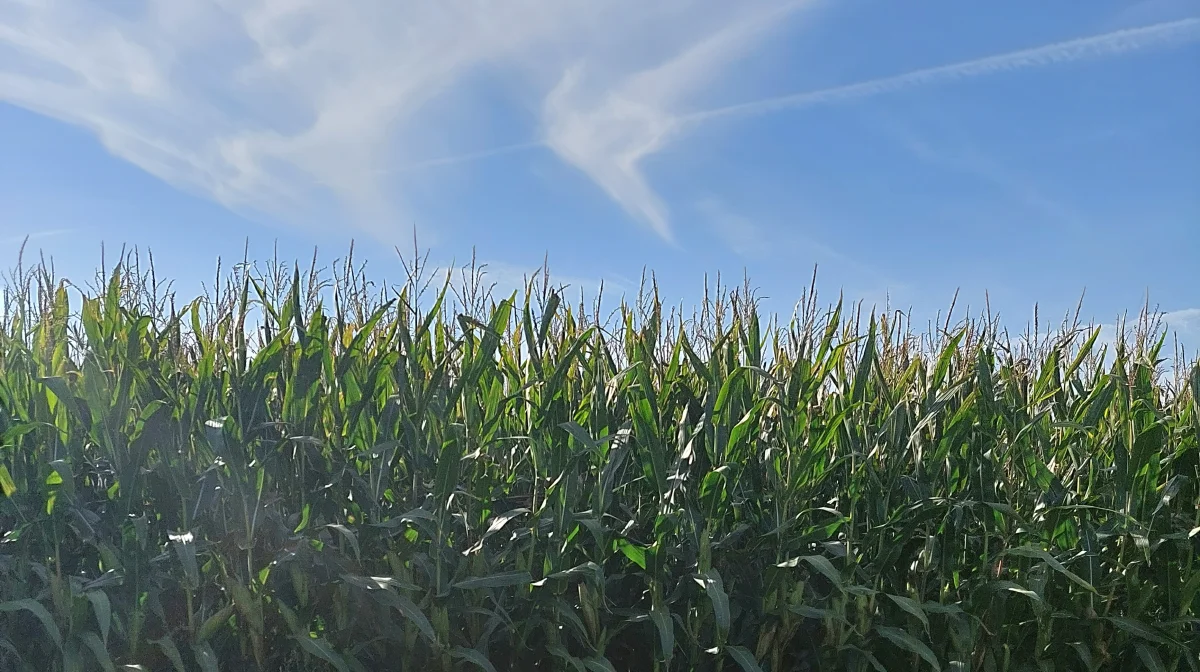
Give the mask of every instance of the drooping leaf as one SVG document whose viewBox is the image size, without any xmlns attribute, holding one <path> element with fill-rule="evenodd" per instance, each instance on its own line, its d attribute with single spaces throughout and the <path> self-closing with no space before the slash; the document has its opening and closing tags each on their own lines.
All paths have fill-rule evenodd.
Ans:
<svg viewBox="0 0 1200 672">
<path fill-rule="evenodd" d="M 903 610 L 917 618 L 923 625 L 927 634 L 929 630 L 929 621 L 925 611 L 919 603 L 907 597 L 889 594 L 887 597 Z"/>
<path fill-rule="evenodd" d="M 793 568 L 798 566 L 802 562 L 806 563 L 816 570 L 833 584 L 834 588 L 840 591 L 844 590 L 842 578 L 840 573 L 828 558 L 820 555 L 810 555 L 797 557 L 776 565 L 781 568 Z"/>
<path fill-rule="evenodd" d="M 0 613 L 9 613 L 21 611 L 26 611 L 38 619 L 42 626 L 43 630 L 59 649 L 62 650 L 63 644 L 61 632 L 51 613 L 39 601 L 29 598 L 0 603 Z"/>
<path fill-rule="evenodd" d="M 185 583 L 186 587 L 193 590 L 197 589 L 200 585 L 198 565 L 194 535 L 190 532 L 175 534 L 170 534 L 169 538 L 184 571 Z"/>
<path fill-rule="evenodd" d="M 583 659 L 583 663 L 586 669 L 590 672 L 618 672 L 612 664 L 606 657 L 600 656 L 594 656 Z"/>
<path fill-rule="evenodd" d="M 302 634 L 298 634 L 293 637 L 307 653 L 330 664 L 340 672 L 350 672 L 350 669 L 343 657 L 336 652 L 324 638 L 316 638 Z"/>
<path fill-rule="evenodd" d="M 743 646 L 728 646 L 724 648 L 744 672 L 762 672 L 762 669 L 751 652 Z"/>
<path fill-rule="evenodd" d="M 453 587 L 462 590 L 468 590 L 488 588 L 498 588 L 510 586 L 527 585 L 533 583 L 533 577 L 526 571 L 513 571 L 500 573 L 486 576 L 469 578 L 452 584 Z"/>
<path fill-rule="evenodd" d="M 898 647 L 919 656 L 924 660 L 936 671 L 940 672 L 941 666 L 936 656 L 927 645 L 903 629 L 890 626 L 877 625 L 875 629 L 878 633 Z"/>
<path fill-rule="evenodd" d="M 108 638 L 111 624 L 112 611 L 110 601 L 106 593 L 98 589 L 86 591 L 86 595 L 91 605 L 99 628 L 102 641 L 107 645 Z"/>
<path fill-rule="evenodd" d="M 81 639 L 85 645 L 92 653 L 100 667 L 106 672 L 115 672 L 115 666 L 111 656 L 108 651 L 106 645 L 96 633 L 92 631 L 87 631 L 81 635 Z"/>
<path fill-rule="evenodd" d="M 184 663 L 181 655 L 173 640 L 167 635 L 155 640 L 151 640 L 151 643 L 156 645 L 168 659 L 172 664 L 177 672 L 187 672 L 187 668 Z"/>
<path fill-rule="evenodd" d="M 729 599 L 724 589 L 722 578 L 716 569 L 710 568 L 696 578 L 697 583 L 704 588 L 712 604 L 714 617 L 720 632 L 728 632 L 730 625 L 730 612 Z"/>
<path fill-rule="evenodd" d="M 1152 643 L 1162 645 L 1167 645 L 1169 640 L 1153 627 L 1138 620 L 1122 616 L 1110 616 L 1107 619 L 1121 630 L 1131 635 Z"/>
<path fill-rule="evenodd" d="M 483 653 L 475 649 L 471 649 L 461 646 L 455 646 L 451 653 L 452 656 L 470 663 L 486 672 L 496 672 L 496 669 Z"/>
<path fill-rule="evenodd" d="M 655 608 L 650 611 L 650 619 L 654 624 L 658 632 L 660 649 L 665 659 L 670 660 L 673 656 L 675 646 L 674 625 L 670 615 L 658 608 Z"/>
</svg>

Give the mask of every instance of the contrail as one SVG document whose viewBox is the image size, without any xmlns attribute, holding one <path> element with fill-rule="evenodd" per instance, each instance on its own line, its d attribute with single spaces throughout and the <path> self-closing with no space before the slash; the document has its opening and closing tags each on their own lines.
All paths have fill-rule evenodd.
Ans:
<svg viewBox="0 0 1200 672">
<path fill-rule="evenodd" d="M 763 99 L 681 115 L 675 121 L 682 124 L 692 125 L 725 117 L 746 116 L 865 98 L 906 89 L 997 73 L 1121 55 L 1151 48 L 1184 45 L 1200 39 L 1200 18 L 1188 18 L 1088 37 L 947 65 L 913 71 L 905 74 L 820 90 Z M 462 154 L 421 161 L 377 172 L 393 173 L 468 162 L 544 147 L 545 142 L 529 141 Z"/>
<path fill-rule="evenodd" d="M 693 124 L 730 116 L 751 115 L 870 97 L 916 87 L 1004 72 L 1120 55 L 1156 47 L 1174 46 L 1190 43 L 1200 38 L 1200 18 L 1188 18 L 1088 37 L 947 65 L 913 71 L 905 74 L 820 90 L 769 98 L 692 113 L 680 117 L 678 121 Z"/>
<path fill-rule="evenodd" d="M 0 239 L 0 243 L 7 244 L 14 244 L 23 242 L 27 240 L 32 241 L 38 239 L 53 237 L 75 233 L 79 229 L 73 228 L 61 228 L 57 229 L 51 229 L 31 232 L 23 235 L 16 235 L 10 236 Z"/>
<path fill-rule="evenodd" d="M 545 146 L 543 142 L 526 142 L 500 146 L 473 152 L 415 162 L 379 172 L 384 173 L 402 172 L 433 167 L 476 161 L 500 155 L 524 151 Z"/>
</svg>

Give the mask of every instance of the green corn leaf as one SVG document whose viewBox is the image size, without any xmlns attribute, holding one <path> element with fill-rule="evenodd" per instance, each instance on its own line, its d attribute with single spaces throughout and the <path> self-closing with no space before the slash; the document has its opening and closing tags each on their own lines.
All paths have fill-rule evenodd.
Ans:
<svg viewBox="0 0 1200 672">
<path fill-rule="evenodd" d="M 1122 616 L 1111 616 L 1106 619 L 1114 624 L 1117 628 L 1126 633 L 1155 644 L 1162 645 L 1168 645 L 1168 639 L 1154 628 L 1138 620 Z"/>
<path fill-rule="evenodd" d="M 391 590 L 378 590 L 371 593 L 376 600 L 395 609 L 406 619 L 416 626 L 421 635 L 429 642 L 436 642 L 437 638 L 432 624 L 419 607 L 408 598 Z"/>
<path fill-rule="evenodd" d="M 361 560 L 360 548 L 357 536 L 354 531 L 343 525 L 339 524 L 328 524 L 324 527 L 336 531 L 350 546 L 354 553 L 355 561 Z"/>
<path fill-rule="evenodd" d="M 231 603 L 222 608 L 206 619 L 197 632 L 195 639 L 197 643 L 201 643 L 205 642 L 214 636 L 229 620 L 233 614 L 235 606 Z"/>
<path fill-rule="evenodd" d="M 807 618 L 822 620 L 836 616 L 829 610 L 802 604 L 797 604 L 787 607 L 791 612 Z"/>
<path fill-rule="evenodd" d="M 74 641 L 69 641 L 62 651 L 62 672 L 85 672 L 85 662 L 79 649 Z"/>
<path fill-rule="evenodd" d="M 90 590 L 85 594 L 90 603 L 99 628 L 102 641 L 107 645 L 111 623 L 112 611 L 110 601 L 106 593 L 101 590 Z"/>
<path fill-rule="evenodd" d="M 762 670 L 752 653 L 744 647 L 740 646 L 727 646 L 725 649 L 733 659 L 741 668 L 745 672 L 761 672 Z"/>
<path fill-rule="evenodd" d="M 483 547 L 484 542 L 493 535 L 499 532 L 511 521 L 517 517 L 531 512 L 528 508 L 518 507 L 501 514 L 495 516 L 490 519 L 487 530 L 477 543 L 465 552 L 470 553 L 479 552 Z"/>
<path fill-rule="evenodd" d="M 339 672 L 350 672 L 350 668 L 343 657 L 336 652 L 324 638 L 315 638 L 301 633 L 293 637 L 308 654 L 330 664 Z"/>
<path fill-rule="evenodd" d="M 9 613 L 21 611 L 25 611 L 37 618 L 47 636 L 53 641 L 57 648 L 61 651 L 63 647 L 63 642 L 61 632 L 55 620 L 48 610 L 40 603 L 33 599 L 27 598 L 0 603 L 0 613 Z"/>
<path fill-rule="evenodd" d="M 50 465 L 54 473 L 57 477 L 55 483 L 58 487 L 59 492 L 68 496 L 74 494 L 75 480 L 74 470 L 68 462 L 60 459 L 52 461 Z"/>
<path fill-rule="evenodd" d="M 526 586 L 532 583 L 534 578 L 526 571 L 514 571 L 467 579 L 452 584 L 453 587 L 462 590 L 468 590 L 490 588 L 498 588 L 512 586 Z"/>
<path fill-rule="evenodd" d="M 906 631 L 895 627 L 878 625 L 874 628 L 878 633 L 898 647 L 919 656 L 924 660 L 936 671 L 940 672 L 941 667 L 936 656 L 928 646 Z"/>
<path fill-rule="evenodd" d="M 451 652 L 452 656 L 470 663 L 479 668 L 488 672 L 496 672 L 496 669 L 483 653 L 475 649 L 471 649 L 461 646 L 455 646 Z"/>
<path fill-rule="evenodd" d="M 596 563 L 589 561 L 580 565 L 564 570 L 552 573 L 542 580 L 533 583 L 536 586 L 544 585 L 547 579 L 564 579 L 569 580 L 579 578 L 583 578 L 596 585 L 602 584 L 603 578 L 603 569 Z"/>
<path fill-rule="evenodd" d="M 887 597 L 903 610 L 917 618 L 922 624 L 926 632 L 929 633 L 929 622 L 925 611 L 919 603 L 907 597 L 889 594 Z"/>
<path fill-rule="evenodd" d="M 9 471 L 5 465 L 0 464 L 0 489 L 7 498 L 13 497 L 16 493 L 18 489 Z"/>
<path fill-rule="evenodd" d="M 674 625 L 671 616 L 664 611 L 658 608 L 653 608 L 650 613 L 650 619 L 654 624 L 658 632 L 660 649 L 665 659 L 669 660 L 673 658 L 675 644 Z"/>
<path fill-rule="evenodd" d="M 797 557 L 776 565 L 781 568 L 793 568 L 798 566 L 802 562 L 808 564 L 831 582 L 835 588 L 840 591 L 844 590 L 841 574 L 834 566 L 829 559 L 819 555 L 810 555 Z"/>
<path fill-rule="evenodd" d="M 215 454 L 220 457 L 229 457 L 225 437 L 225 418 L 209 420 L 205 424 L 205 436 L 210 446 Z"/>
<path fill-rule="evenodd" d="M 870 372 L 875 360 L 876 337 L 877 324 L 873 313 L 869 325 L 869 330 L 855 375 L 851 391 L 851 404 L 860 402 L 865 394 Z"/>
<path fill-rule="evenodd" d="M 438 457 L 434 495 L 438 502 L 444 506 L 454 492 L 458 485 L 459 473 L 462 455 L 459 442 L 455 440 L 448 440 L 443 443 L 441 451 Z"/>
<path fill-rule="evenodd" d="M 845 645 L 839 648 L 839 653 L 849 653 L 852 657 L 863 661 L 871 666 L 871 668 L 879 672 L 889 672 L 888 668 L 884 667 L 883 665 L 874 654 L 853 645 Z"/>
<path fill-rule="evenodd" d="M 187 672 L 187 668 L 184 664 L 182 657 L 177 647 L 172 639 L 168 635 L 156 640 L 151 640 L 151 643 L 156 645 L 163 653 L 172 664 L 177 672 Z"/>
<path fill-rule="evenodd" d="M 568 665 L 577 672 L 586 672 L 586 668 L 583 662 L 578 658 L 570 654 L 568 650 L 560 644 L 552 644 L 545 649 L 557 659 Z M 556 669 L 565 669 L 560 666 Z"/>
<path fill-rule="evenodd" d="M 941 388 L 952 363 L 954 357 L 959 351 L 959 345 L 966 333 L 965 329 L 959 329 L 946 345 L 939 357 L 935 368 L 933 377 L 929 388 L 931 392 L 935 392 Z"/>
<path fill-rule="evenodd" d="M 1014 582 L 1005 580 L 992 581 L 989 585 L 997 590 L 1003 590 L 1022 595 L 1030 599 L 1038 602 L 1042 602 L 1042 597 L 1034 591 L 1025 588 Z"/>
<path fill-rule="evenodd" d="M 1088 645 L 1082 642 L 1070 642 L 1069 645 L 1074 651 L 1086 670 L 1093 672 L 1098 669 Z"/>
<path fill-rule="evenodd" d="M 1145 645 L 1144 643 L 1136 643 L 1135 648 L 1138 657 L 1150 672 L 1167 672 L 1167 668 L 1164 663 L 1158 651 Z"/>
<path fill-rule="evenodd" d="M 635 545 L 623 539 L 616 539 L 614 544 L 622 553 L 628 559 L 644 571 L 646 568 L 646 549 Z"/>
<path fill-rule="evenodd" d="M 590 672 L 617 672 L 616 669 L 606 657 L 600 656 L 594 656 L 583 659 L 583 663 L 586 670 Z"/>
<path fill-rule="evenodd" d="M 724 589 L 722 578 L 716 569 L 711 568 L 695 578 L 697 583 L 704 588 L 712 604 L 714 617 L 720 632 L 724 633 L 728 632 L 730 625 L 730 612 L 729 599 Z"/>
<path fill-rule="evenodd" d="M 1005 554 L 1041 559 L 1054 570 L 1091 593 L 1098 593 L 1092 585 L 1082 578 L 1067 569 L 1057 560 L 1050 555 L 1047 551 L 1031 546 L 1025 546 L 1016 548 L 1006 549 Z"/>
<path fill-rule="evenodd" d="M 293 534 L 298 533 L 307 528 L 309 523 L 311 508 L 311 504 L 305 504 L 301 511 L 301 518 L 297 526 L 292 530 Z"/>
<path fill-rule="evenodd" d="M 104 643 L 96 632 L 88 631 L 79 636 L 87 648 L 91 651 L 97 662 L 105 672 L 115 672 L 115 665 Z"/>
<path fill-rule="evenodd" d="M 191 532 L 176 534 L 170 534 L 169 538 L 184 571 L 185 586 L 193 590 L 197 589 L 200 585 L 199 574 L 199 568 L 197 558 L 195 541 Z"/>
</svg>

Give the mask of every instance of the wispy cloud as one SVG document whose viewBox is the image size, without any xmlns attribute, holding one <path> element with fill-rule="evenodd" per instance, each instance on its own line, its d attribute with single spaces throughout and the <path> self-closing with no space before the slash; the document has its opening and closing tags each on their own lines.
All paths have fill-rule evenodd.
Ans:
<svg viewBox="0 0 1200 672">
<path fill-rule="evenodd" d="M 738 30 L 788 4 L 783 0 L 751 0 L 716 8 L 696 0 L 590 2 L 586 0 L 485 2 L 462 0 L 416 3 L 387 0 L 148 0 L 138 3 L 99 3 L 88 0 L 15 0 L 0 4 L 0 99 L 90 129 L 109 151 L 172 184 L 242 211 L 267 213 L 288 220 L 320 219 L 349 206 L 356 222 L 378 237 L 406 237 L 386 224 L 407 215 L 405 193 L 413 170 L 483 159 L 534 146 L 524 143 L 453 155 L 463 142 L 490 145 L 501 139 L 472 123 L 486 115 L 474 86 L 482 73 L 507 101 L 534 110 L 550 89 L 547 144 L 569 161 L 580 166 L 619 201 L 666 229 L 661 205 L 631 168 L 639 155 L 657 148 L 665 125 L 654 122 L 659 108 L 712 78 L 708 71 L 751 39 Z M 580 131 L 641 111 L 654 131 Z M 607 82 L 623 82 L 613 97 L 596 91 Z M 577 106 L 595 99 L 601 106 L 589 116 Z M 452 157 L 420 160 L 446 152 Z"/>
<path fill-rule="evenodd" d="M 1200 308 L 1188 308 L 1167 312 L 1163 314 L 1163 321 L 1167 327 L 1169 329 L 1191 337 L 1193 339 L 1200 338 Z"/>
<path fill-rule="evenodd" d="M 0 10 L 0 41 L 19 55 L 0 66 L 0 98 L 93 130 L 110 151 L 172 184 L 207 195 L 231 207 L 299 217 L 321 202 L 315 192 L 355 208 L 357 221 L 382 226 L 390 200 L 375 172 L 403 157 L 417 142 L 416 118 L 469 72 L 497 60 L 518 58 L 530 44 L 554 42 L 556 32 L 587 18 L 588 9 L 520 0 L 499 7 L 465 0 L 421 4 L 366 0 L 331 4 L 301 0 L 153 0 L 141 5 L 62 0 L 50 3 L 16 2 Z"/>
<path fill-rule="evenodd" d="M 697 203 L 697 210 L 708 222 L 714 233 L 734 254 L 744 258 L 760 257 L 769 251 L 770 247 L 760 227 L 749 218 L 731 211 L 719 200 L 709 196 Z"/>
<path fill-rule="evenodd" d="M 797 1 L 780 4 L 760 4 L 754 11 L 654 67 L 635 72 L 606 87 L 589 82 L 586 67 L 571 67 L 546 99 L 544 106 L 545 142 L 563 159 L 581 169 L 632 215 L 648 223 L 663 239 L 672 240 L 667 208 L 648 183 L 640 165 L 645 158 L 662 150 L 680 129 L 679 106 L 720 74 L 719 70 L 760 43 L 769 31 L 780 28 L 782 19 L 805 4 Z"/>
<path fill-rule="evenodd" d="M 811 269 L 808 264 L 824 265 L 831 262 L 853 280 L 853 290 L 856 297 L 883 298 L 890 288 L 906 292 L 911 288 L 891 277 L 882 269 L 837 249 L 806 234 L 803 226 L 779 226 L 778 217 L 783 213 L 774 213 L 773 222 L 763 222 L 737 211 L 718 198 L 709 196 L 696 203 L 695 210 L 727 249 L 740 258 L 749 261 L 761 262 L 770 259 L 787 259 L 794 264 L 800 259 L 800 270 L 794 266 L 788 270 L 806 273 Z M 788 215 L 790 220 L 796 215 Z"/>
<path fill-rule="evenodd" d="M 775 97 L 688 113 L 678 112 L 678 103 L 711 77 L 714 66 L 731 61 L 753 41 L 780 23 L 781 14 L 798 9 L 798 5 L 784 5 L 751 16 L 659 66 L 631 76 L 584 103 L 577 94 L 584 73 L 571 69 L 546 100 L 547 143 L 562 157 L 582 169 L 615 200 L 669 241 L 672 235 L 666 207 L 647 181 L 640 164 L 679 136 L 706 122 L 729 117 L 749 116 L 872 97 L 888 93 L 993 74 L 1115 56 L 1155 48 L 1187 43 L 1200 39 L 1200 19 L 1184 19 L 1078 39 L 821 90 Z M 977 160 L 971 164 L 1010 191 L 1019 191 L 1021 199 L 1033 206 L 1075 226 L 1078 218 L 1030 188 L 1006 179 Z"/>
<path fill-rule="evenodd" d="M 822 6 L 817 0 L 754 0 L 720 4 L 689 0 L 591 2 L 587 0 L 485 2 L 466 0 L 414 3 L 385 0 L 147 0 L 137 3 L 13 0 L 0 5 L 0 99 L 91 130 L 111 153 L 182 189 L 209 197 L 241 212 L 264 213 L 292 222 L 315 223 L 348 209 L 359 227 L 389 243 L 408 238 L 390 222 L 415 220 L 405 195 L 415 172 L 544 146 L 585 174 L 625 210 L 669 241 L 673 237 L 669 208 L 644 175 L 645 161 L 705 121 L 843 101 L 994 73 L 1118 55 L 1200 38 L 1200 18 L 1122 31 L 840 87 L 693 112 L 729 74 L 729 66 L 794 24 L 799 10 Z M 530 142 L 508 142 L 448 112 L 466 101 L 479 107 L 471 86 L 482 72 L 508 102 L 532 110 L 540 133 Z M 462 142 L 493 148 L 462 154 Z M 424 241 L 436 237 L 436 231 L 421 231 Z"/>
<path fill-rule="evenodd" d="M 813 91 L 768 98 L 696 112 L 681 118 L 684 122 L 699 123 L 722 117 L 752 115 L 866 98 L 899 91 L 1000 73 L 1117 56 L 1149 49 L 1181 45 L 1200 40 L 1200 18 L 1191 18 L 1112 32 L 948 65 L 922 69 L 899 75 Z"/>
<path fill-rule="evenodd" d="M 1032 180 L 1000 164 L 997 160 L 984 154 L 972 143 L 962 140 L 956 141 L 951 149 L 936 147 L 893 117 L 881 118 L 873 119 L 873 125 L 899 144 L 917 159 L 929 164 L 941 166 L 979 179 L 1002 192 L 1022 206 L 1053 225 L 1079 233 L 1086 232 L 1089 228 L 1085 217 L 1068 205 L 1046 193 L 1044 187 Z M 937 125 L 944 130 L 955 126 L 953 120 L 938 115 Z"/>
</svg>

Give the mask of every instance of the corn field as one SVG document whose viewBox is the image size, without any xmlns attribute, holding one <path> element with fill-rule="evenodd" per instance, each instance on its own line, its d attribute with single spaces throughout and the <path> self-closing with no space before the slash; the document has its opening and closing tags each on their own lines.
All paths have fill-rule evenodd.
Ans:
<svg viewBox="0 0 1200 672">
<path fill-rule="evenodd" d="M 0 670 L 580 670 L 1200 670 L 1200 624 L 1193 605 L 1200 586 L 1200 366 L 1164 355 L 1166 337 L 1146 318 L 1110 345 L 1072 319 L 1049 333 L 1039 324 L 1015 338 L 987 315 L 915 328 L 903 313 L 820 303 L 810 287 L 789 319 L 764 318 L 752 291 L 716 288 L 692 314 L 664 307 L 653 284 L 607 313 L 538 275 L 512 296 L 498 295 L 477 266 L 442 277 L 412 258 L 399 285 L 375 285 L 351 258 L 328 267 L 243 263 L 221 272 L 201 297 L 185 303 L 133 253 L 85 287 L 60 280 L 46 264 L 14 270 L 6 283 L 0 358 Z"/>
</svg>

